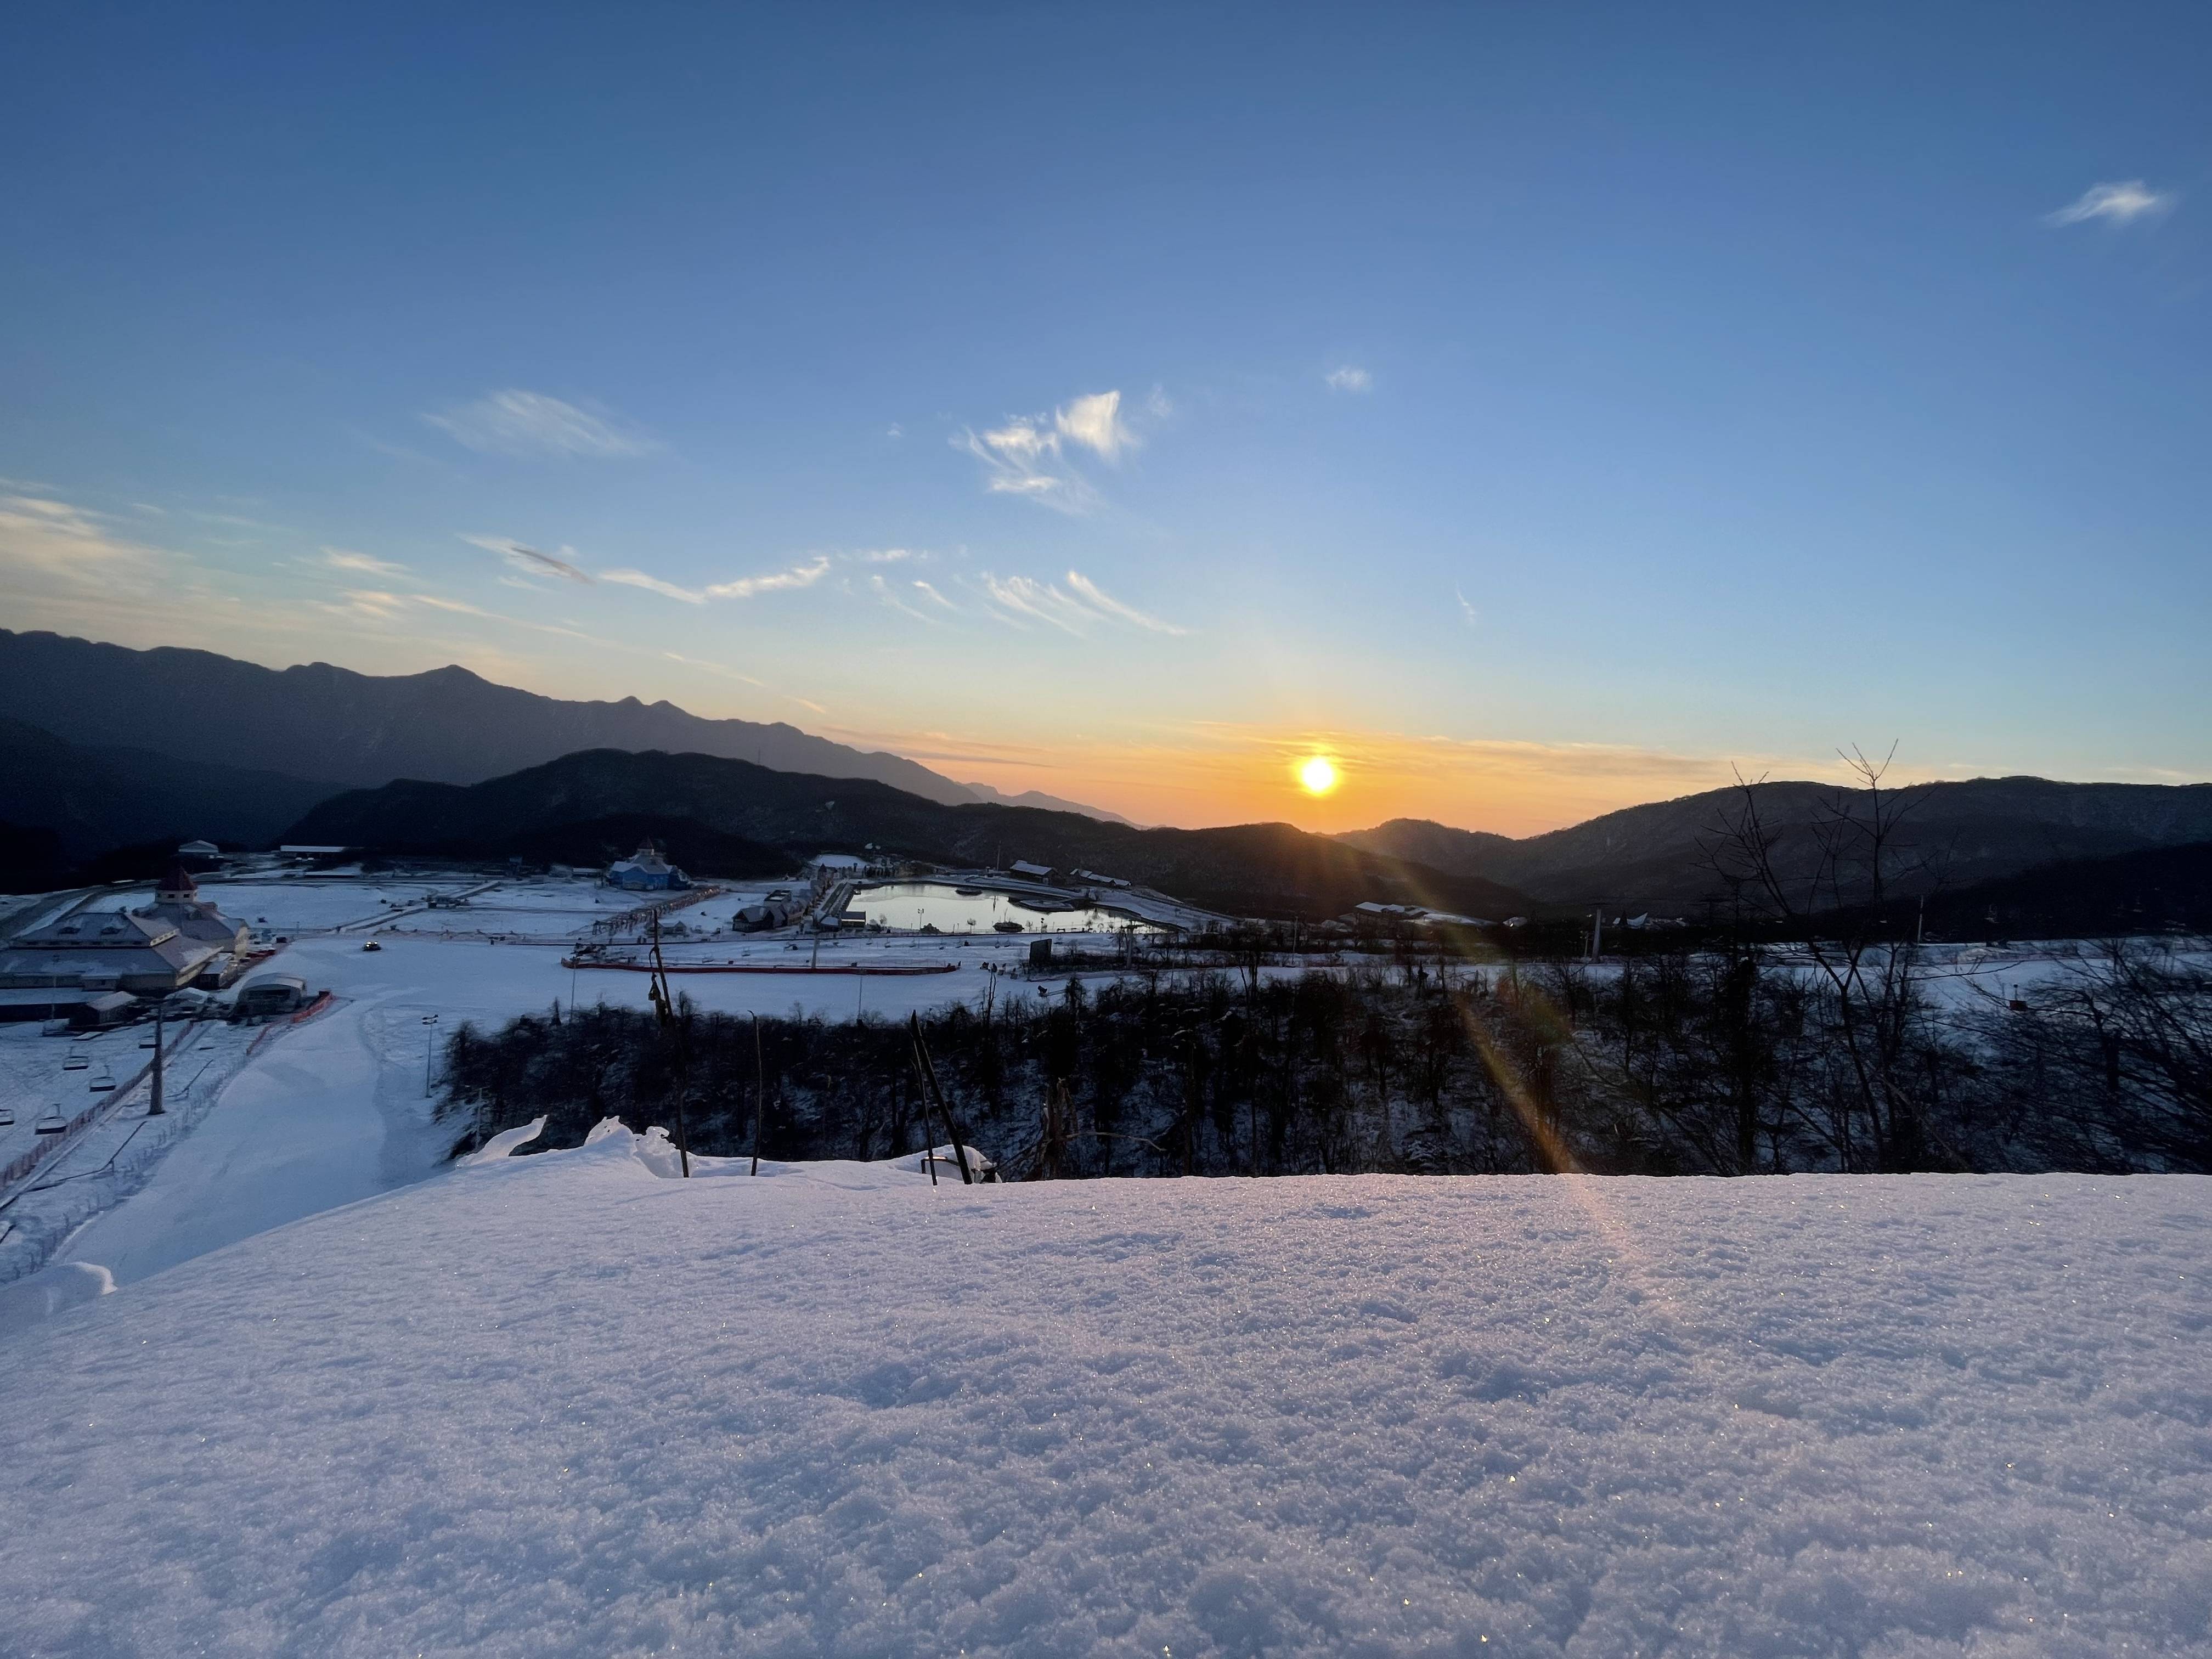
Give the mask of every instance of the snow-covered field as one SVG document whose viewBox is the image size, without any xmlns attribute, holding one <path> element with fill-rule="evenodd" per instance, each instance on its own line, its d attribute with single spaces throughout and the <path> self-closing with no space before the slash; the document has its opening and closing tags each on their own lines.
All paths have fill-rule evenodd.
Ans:
<svg viewBox="0 0 2212 1659">
<path fill-rule="evenodd" d="M 46 1320 L 12 1338 L 1 1377 L 3 1647 L 20 1653 L 481 1653 L 1862 1655 L 2200 1653 L 2212 1647 L 2212 1385 L 2203 1364 L 2212 1183 L 2201 1178 L 1302 1179 L 930 1187 L 922 1176 L 847 1164 L 684 1182 L 657 1177 L 620 1131 L 581 1151 L 471 1167 L 263 1236 Z"/>
</svg>

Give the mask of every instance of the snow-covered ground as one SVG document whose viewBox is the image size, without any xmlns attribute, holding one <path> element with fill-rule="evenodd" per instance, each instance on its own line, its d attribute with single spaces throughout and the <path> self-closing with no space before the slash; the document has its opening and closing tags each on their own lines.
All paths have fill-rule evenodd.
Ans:
<svg viewBox="0 0 2212 1659">
<path fill-rule="evenodd" d="M 621 1130 L 580 1151 L 473 1166 L 258 1237 L 49 1317 L 10 1338 L 1 1377 L 3 1647 L 23 1653 L 501 1653 L 1852 1655 L 2201 1653 L 2212 1647 L 2212 1388 L 2203 1368 L 2212 1182 L 2199 1178 L 1301 1179 L 945 1187 L 879 1166 L 823 1165 L 682 1182 L 655 1176 Z M 97 1275 L 77 1274 L 54 1297 L 94 1295 Z"/>
</svg>

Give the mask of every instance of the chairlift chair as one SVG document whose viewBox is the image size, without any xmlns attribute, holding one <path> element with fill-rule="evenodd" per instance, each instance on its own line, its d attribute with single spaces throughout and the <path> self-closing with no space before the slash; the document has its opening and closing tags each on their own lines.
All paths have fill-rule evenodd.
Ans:
<svg viewBox="0 0 2212 1659">
<path fill-rule="evenodd" d="M 62 1067 L 66 1071 L 78 1071 L 88 1068 L 88 1057 L 81 1052 L 71 1050 L 64 1058 Z"/>
<path fill-rule="evenodd" d="M 92 1092 L 107 1092 L 114 1091 L 117 1085 L 115 1080 L 108 1068 L 104 1066 L 99 1076 L 91 1080 L 89 1086 Z"/>
<path fill-rule="evenodd" d="M 0 1103 L 0 1128 L 13 1127 L 16 1121 L 13 1107 Z"/>
<path fill-rule="evenodd" d="M 68 1126 L 60 1107 L 57 1104 L 49 1107 L 34 1123 L 34 1132 L 39 1134 L 54 1134 L 63 1133 Z"/>
</svg>

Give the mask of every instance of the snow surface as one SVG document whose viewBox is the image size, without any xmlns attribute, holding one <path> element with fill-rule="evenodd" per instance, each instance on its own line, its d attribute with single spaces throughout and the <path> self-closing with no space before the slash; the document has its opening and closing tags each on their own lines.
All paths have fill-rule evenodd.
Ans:
<svg viewBox="0 0 2212 1659">
<path fill-rule="evenodd" d="M 2206 1178 L 1801 1177 L 1741 1181 L 1374 1177 L 932 1187 L 908 1166 L 770 1165 L 773 1179 L 665 1180 L 654 1142 L 613 1126 L 577 1152 L 491 1159 L 258 1237 L 44 1319 L 0 1349 L 0 1512 L 18 1517 L 0 1561 L 1 1648 L 24 1653 L 1115 1654 L 2025 1655 L 2212 1651 L 2212 1382 L 2203 1365 L 2212 1185 Z"/>
</svg>

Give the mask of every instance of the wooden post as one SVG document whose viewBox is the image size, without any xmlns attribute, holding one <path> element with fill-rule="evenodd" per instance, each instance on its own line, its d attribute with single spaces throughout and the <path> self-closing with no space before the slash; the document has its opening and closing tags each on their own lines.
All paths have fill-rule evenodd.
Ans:
<svg viewBox="0 0 2212 1659">
<path fill-rule="evenodd" d="M 762 1042 L 758 1016 L 756 1012 L 752 1016 L 753 1032 L 756 1041 L 757 1080 L 750 1175 L 757 1176 L 762 1131 L 764 1096 L 764 1066 L 762 1056 Z"/>
<path fill-rule="evenodd" d="M 923 1118 L 925 1146 L 923 1163 L 933 1187 L 938 1184 L 933 1149 L 934 1130 L 931 1101 L 927 1089 L 918 1036 L 910 1026 L 910 1058 L 915 1067 Z"/>
<path fill-rule="evenodd" d="M 649 993 L 659 1025 L 665 1032 L 677 1024 L 677 1017 L 668 988 L 661 949 L 661 933 L 659 908 L 653 909 L 650 919 L 653 972 Z M 688 1067 L 683 1034 L 678 1033 L 677 1080 L 676 1096 L 677 1140 L 683 1177 L 689 1180 L 688 1132 L 684 1098 L 688 1085 Z"/>
<path fill-rule="evenodd" d="M 151 1077 L 151 1099 L 147 1116 L 164 1115 L 164 1012 L 165 997 L 155 1004 L 155 1037 Z"/>
<path fill-rule="evenodd" d="M 910 1032 L 925 1085 L 951 1137 L 963 1185 L 975 1184 L 962 1133 L 953 1118 L 936 1073 L 922 1034 L 918 1012 L 910 1015 Z"/>
</svg>

